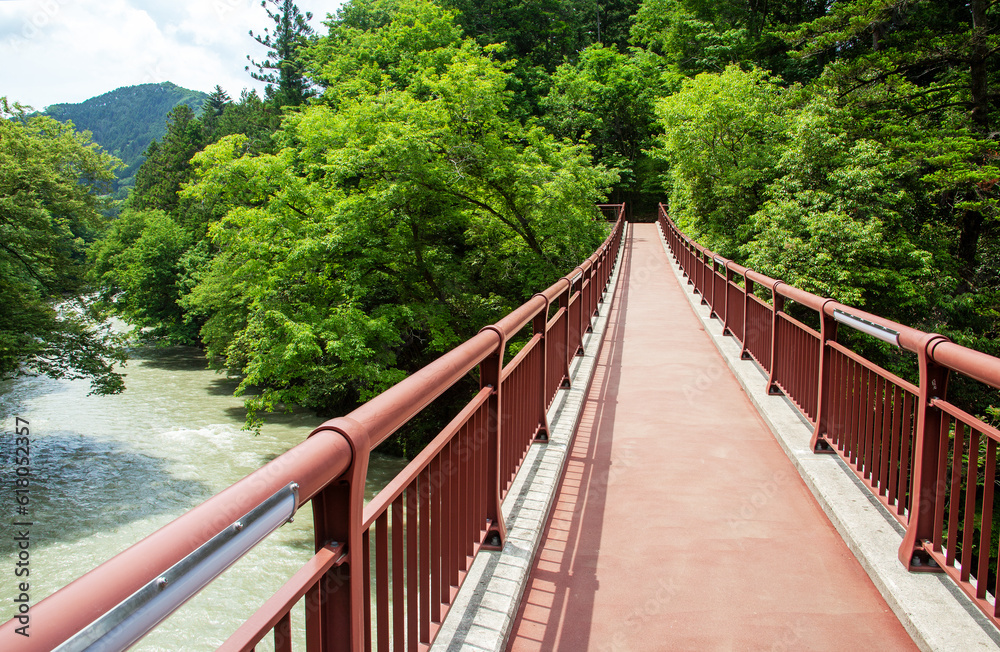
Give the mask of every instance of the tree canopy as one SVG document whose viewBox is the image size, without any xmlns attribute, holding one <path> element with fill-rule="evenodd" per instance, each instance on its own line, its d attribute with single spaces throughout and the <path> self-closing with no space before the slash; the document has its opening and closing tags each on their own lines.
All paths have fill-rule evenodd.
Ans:
<svg viewBox="0 0 1000 652">
<path fill-rule="evenodd" d="M 718 252 L 803 288 L 1000 354 L 1000 240 L 997 227 L 1000 162 L 997 128 L 1000 39 L 995 2 L 944 3 L 927 0 L 770 0 L 766 2 L 679 0 L 477 3 L 455 0 L 351 0 L 316 34 L 293 2 L 264 1 L 269 28 L 252 36 L 270 52 L 252 73 L 270 84 L 265 97 L 245 92 L 235 101 L 217 87 L 201 116 L 179 107 L 170 114 L 163 138 L 150 146 L 130 197 L 90 254 L 101 305 L 125 317 L 148 337 L 201 345 L 216 362 L 241 377 L 252 415 L 293 402 L 327 414 L 348 409 L 505 313 L 588 254 L 602 237 L 591 204 L 607 197 L 629 202 L 634 217 L 650 216 L 663 197 L 682 227 Z"/>
<path fill-rule="evenodd" d="M 113 362 L 123 360 L 123 352 L 110 333 L 96 325 L 82 296 L 88 290 L 85 281 L 85 245 L 104 225 L 103 213 L 114 177 L 113 172 L 121 163 L 89 141 L 90 134 L 76 132 L 71 126 L 41 115 L 26 116 L 23 107 L 9 104 L 7 98 L 0 98 L 0 303 L 0 378 L 22 373 L 91 380 L 93 392 L 104 394 L 122 390 L 122 375 L 114 370 Z"/>
</svg>

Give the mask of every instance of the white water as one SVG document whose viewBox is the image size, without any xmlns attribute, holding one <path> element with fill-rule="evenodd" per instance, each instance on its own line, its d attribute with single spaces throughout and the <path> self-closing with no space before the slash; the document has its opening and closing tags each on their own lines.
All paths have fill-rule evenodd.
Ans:
<svg viewBox="0 0 1000 652">
<path fill-rule="evenodd" d="M 32 605 L 303 440 L 322 420 L 305 411 L 270 417 L 258 436 L 241 429 L 245 413 L 240 399 L 231 396 L 237 382 L 206 368 L 204 359 L 193 349 L 141 350 L 125 369 L 127 391 L 114 397 L 87 396 L 89 382 L 28 378 L 0 383 L 0 579 L 0 623 L 14 616 L 17 590 L 12 523 L 16 518 L 14 496 L 14 417 L 28 420 L 31 434 L 30 595 Z M 281 528 L 137 645 L 134 650 L 214 650 L 312 555 L 311 511 L 305 506 L 292 522 Z M 403 460 L 374 454 L 368 481 L 368 498 L 403 467 Z M 31 628 L 44 627 L 44 623 L 32 621 Z"/>
</svg>

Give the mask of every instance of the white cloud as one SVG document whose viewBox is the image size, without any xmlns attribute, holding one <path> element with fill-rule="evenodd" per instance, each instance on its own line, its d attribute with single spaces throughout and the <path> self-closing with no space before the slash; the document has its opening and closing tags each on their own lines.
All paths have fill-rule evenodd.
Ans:
<svg viewBox="0 0 1000 652">
<path fill-rule="evenodd" d="M 243 88 L 261 88 L 244 69 L 247 53 L 257 60 L 265 58 L 265 50 L 251 39 L 247 30 L 261 31 L 271 23 L 257 0 L 108 0 L 85 2 L 78 0 L 0 0 L 0 96 L 39 108 L 61 102 L 79 102 L 122 86 L 169 81 L 186 88 L 209 92 L 218 83 L 235 98 Z M 301 11 L 314 13 L 312 27 L 321 33 L 326 30 L 321 21 L 341 5 L 339 0 L 302 0 L 296 3 Z"/>
</svg>

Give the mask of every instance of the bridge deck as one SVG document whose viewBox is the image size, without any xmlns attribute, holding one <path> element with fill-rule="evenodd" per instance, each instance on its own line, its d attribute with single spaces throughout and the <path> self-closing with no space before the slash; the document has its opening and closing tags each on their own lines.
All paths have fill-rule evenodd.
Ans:
<svg viewBox="0 0 1000 652">
<path fill-rule="evenodd" d="M 655 225 L 636 224 L 629 237 L 607 335 L 558 495 L 508 646 L 508 650 L 596 650 L 917 649 L 829 521 L 703 331 L 668 266 Z"/>
</svg>

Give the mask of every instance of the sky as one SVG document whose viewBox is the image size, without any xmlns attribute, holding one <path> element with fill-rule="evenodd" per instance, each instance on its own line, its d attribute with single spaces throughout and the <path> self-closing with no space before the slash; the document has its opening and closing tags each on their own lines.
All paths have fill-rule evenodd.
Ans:
<svg viewBox="0 0 1000 652">
<path fill-rule="evenodd" d="M 245 70 L 247 53 L 259 62 L 266 58 L 266 49 L 248 36 L 248 30 L 260 31 L 273 25 L 258 0 L 0 0 L 0 96 L 40 110 L 55 103 L 77 103 L 120 87 L 168 81 L 188 89 L 211 92 L 217 83 L 236 100 L 243 88 L 263 88 Z M 322 21 L 342 4 L 342 0 L 297 0 L 300 11 L 313 13 L 312 27 L 320 34 L 327 33 Z"/>
</svg>

